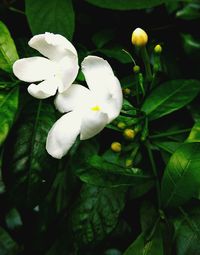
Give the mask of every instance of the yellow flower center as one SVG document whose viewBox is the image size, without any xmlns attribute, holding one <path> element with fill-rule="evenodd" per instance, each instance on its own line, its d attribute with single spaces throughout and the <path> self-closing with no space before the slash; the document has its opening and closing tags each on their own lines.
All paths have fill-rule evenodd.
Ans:
<svg viewBox="0 0 200 255">
<path fill-rule="evenodd" d="M 93 107 L 92 106 L 91 110 L 96 111 L 100 111 L 101 110 L 100 106 L 97 105 Z"/>
</svg>

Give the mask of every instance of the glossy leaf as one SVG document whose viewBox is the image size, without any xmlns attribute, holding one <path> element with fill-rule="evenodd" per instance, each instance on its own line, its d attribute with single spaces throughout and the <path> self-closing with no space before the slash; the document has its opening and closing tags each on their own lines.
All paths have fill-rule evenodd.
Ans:
<svg viewBox="0 0 200 255">
<path fill-rule="evenodd" d="M 118 188 L 110 189 L 97 187 L 90 185 L 83 185 L 80 193 L 80 197 L 77 202 L 71 214 L 72 218 L 71 220 L 72 224 L 72 229 L 75 236 L 76 240 L 80 246 L 99 241 L 105 238 L 115 227 L 117 225 L 119 216 L 125 205 L 125 194 L 126 188 Z"/>
<path fill-rule="evenodd" d="M 161 85 L 152 91 L 152 92 L 146 99 L 142 107 L 142 109 L 148 116 L 150 121 L 151 120 L 157 119 L 159 118 L 177 110 L 183 107 L 193 100 L 196 97 L 200 90 L 200 81 L 196 80 L 172 80 Z"/>
<path fill-rule="evenodd" d="M 194 125 L 186 141 L 187 142 L 200 142 L 200 121 L 197 121 Z"/>
<path fill-rule="evenodd" d="M 32 101 L 32 106 L 27 106 L 20 118 L 14 132 L 13 132 L 5 151 L 5 161 L 9 155 L 9 164 L 5 164 L 4 168 L 6 173 L 9 173 L 8 188 L 12 195 L 17 205 L 33 207 L 37 205 L 48 190 L 51 183 L 55 175 L 57 162 L 46 152 L 45 148 L 46 138 L 49 131 L 56 119 L 54 106 L 39 100 L 35 101 Z M 11 142 L 13 146 L 9 146 Z"/>
<path fill-rule="evenodd" d="M 47 32 L 51 32 L 60 34 L 71 40 L 73 36 L 75 25 L 75 16 L 73 8 L 72 1 L 70 0 L 46 0 L 40 1 L 30 0 L 26 0 L 26 13 L 31 30 L 34 35 Z"/>
<path fill-rule="evenodd" d="M 1 122 L 0 129 L 0 146 L 4 142 L 7 136 L 15 118 L 16 113 L 18 108 L 18 92 L 19 92 L 18 88 L 14 88 L 8 91 L 6 90 L 1 90 L 0 93 L 0 124 Z"/>
<path fill-rule="evenodd" d="M 14 62 L 18 59 L 18 56 L 15 45 L 9 31 L 3 22 L 0 21 L 0 69 L 10 73 L 12 72 L 12 66 Z"/>
<path fill-rule="evenodd" d="M 162 180 L 161 191 L 161 195 L 162 203 L 164 207 L 173 206 L 177 207 L 186 202 L 196 195 L 199 191 L 200 183 L 200 174 L 199 170 L 200 164 L 200 143 L 189 143 L 181 145 L 178 149 L 171 157 L 164 172 L 164 176 Z"/>
<path fill-rule="evenodd" d="M 116 0 L 118 1 L 112 0 L 85 0 L 88 2 L 99 7 L 104 8 L 116 10 L 127 10 L 136 9 L 151 8 L 155 6 L 170 2 L 170 0 L 133 0 L 135 1 L 129 0 Z"/>
</svg>

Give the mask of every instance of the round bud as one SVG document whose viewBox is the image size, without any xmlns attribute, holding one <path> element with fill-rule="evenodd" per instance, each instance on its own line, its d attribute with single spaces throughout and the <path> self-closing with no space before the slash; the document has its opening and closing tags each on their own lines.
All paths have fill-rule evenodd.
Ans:
<svg viewBox="0 0 200 255">
<path fill-rule="evenodd" d="M 122 148 L 120 147 L 122 147 L 120 143 L 118 142 L 113 142 L 111 145 L 111 147 L 112 151 L 116 152 L 120 152 Z"/>
<path fill-rule="evenodd" d="M 140 71 L 140 66 L 136 65 L 133 67 L 133 68 L 134 73 L 139 73 Z"/>
<path fill-rule="evenodd" d="M 137 28 L 133 31 L 132 36 L 132 44 L 139 47 L 142 47 L 146 45 L 148 41 L 148 36 L 146 32 L 142 29 L 141 28 Z"/>
<path fill-rule="evenodd" d="M 123 133 L 123 134 L 125 138 L 125 139 L 129 140 L 133 140 L 136 134 L 134 130 L 132 129 L 125 129 Z"/>
<path fill-rule="evenodd" d="M 121 129 L 125 129 L 126 125 L 124 122 L 119 122 L 117 125 L 117 127 Z"/>
<path fill-rule="evenodd" d="M 157 54 L 160 54 L 162 52 L 162 48 L 161 45 L 157 44 L 154 48 L 154 52 Z"/>
<path fill-rule="evenodd" d="M 133 164 L 133 160 L 129 158 L 127 160 L 126 158 L 125 165 L 127 167 L 131 167 Z"/>
<path fill-rule="evenodd" d="M 123 91 L 124 95 L 130 95 L 131 94 L 131 90 L 128 88 L 124 88 Z"/>
<path fill-rule="evenodd" d="M 135 126 L 134 131 L 137 133 L 141 131 L 142 129 L 142 128 L 141 124 L 139 124 Z"/>
</svg>

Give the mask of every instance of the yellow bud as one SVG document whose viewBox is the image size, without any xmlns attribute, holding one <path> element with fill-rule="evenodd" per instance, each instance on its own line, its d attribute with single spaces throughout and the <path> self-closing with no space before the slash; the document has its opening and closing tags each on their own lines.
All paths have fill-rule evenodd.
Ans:
<svg viewBox="0 0 200 255">
<path fill-rule="evenodd" d="M 120 143 L 118 142 L 113 142 L 111 145 L 111 149 L 115 152 L 120 152 L 121 151 L 121 147 L 122 147 Z"/>
<path fill-rule="evenodd" d="M 140 66 L 136 65 L 133 67 L 133 68 L 134 73 L 139 73 L 140 71 Z"/>
<path fill-rule="evenodd" d="M 131 91 L 129 88 L 124 88 L 123 91 L 124 95 L 130 95 Z"/>
<path fill-rule="evenodd" d="M 133 160 L 131 159 L 126 159 L 125 164 L 126 167 L 131 167 L 133 164 Z"/>
<path fill-rule="evenodd" d="M 133 140 L 136 134 L 134 130 L 132 129 L 125 129 L 123 133 L 123 134 L 125 138 L 125 139 L 129 140 Z"/>
<path fill-rule="evenodd" d="M 146 45 L 148 41 L 148 36 L 146 32 L 144 30 L 140 28 L 137 28 L 133 31 L 132 36 L 132 44 L 136 46 L 141 47 Z"/>
<path fill-rule="evenodd" d="M 154 48 L 154 52 L 158 54 L 160 54 L 162 52 L 162 48 L 161 45 L 157 44 Z"/>
<path fill-rule="evenodd" d="M 117 125 L 118 128 L 123 129 L 127 126 L 126 125 L 124 122 L 119 122 Z"/>
</svg>

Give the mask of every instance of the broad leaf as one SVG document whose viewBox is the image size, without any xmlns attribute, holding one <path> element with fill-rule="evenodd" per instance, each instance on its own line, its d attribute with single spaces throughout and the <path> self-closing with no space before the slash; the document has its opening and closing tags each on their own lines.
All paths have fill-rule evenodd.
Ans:
<svg viewBox="0 0 200 255">
<path fill-rule="evenodd" d="M 74 233 L 76 242 L 81 246 L 87 244 L 96 242 L 101 240 L 105 238 L 115 227 L 117 225 L 119 216 L 125 205 L 125 194 L 126 188 L 115 188 L 113 189 L 101 188 L 90 185 L 84 185 L 81 190 L 80 197 L 77 202 L 71 214 L 72 218 L 71 220 L 73 233 Z"/>
<path fill-rule="evenodd" d="M 46 0 L 40 1 L 30 0 L 26 0 L 26 13 L 31 30 L 34 35 L 47 32 L 51 32 L 60 34 L 66 37 L 70 40 L 72 39 L 74 31 L 75 21 L 73 6 L 71 0 Z"/>
<path fill-rule="evenodd" d="M 175 230 L 175 246 L 176 254 L 179 255 L 189 255 L 193 254 L 194 255 L 198 255 L 200 250 L 200 241 L 199 243 L 200 237 L 200 212 L 199 208 L 195 208 L 195 209 L 190 210 L 190 212 L 186 212 L 186 211 L 180 216 L 174 220 Z"/>
<path fill-rule="evenodd" d="M 104 55 L 111 58 L 115 59 L 121 63 L 124 64 L 132 63 L 132 60 L 129 55 L 122 50 L 123 48 L 118 46 L 114 46 L 110 49 L 111 48 L 103 49 L 99 49 L 98 51 Z"/>
<path fill-rule="evenodd" d="M 0 21 L 0 68 L 5 71 L 11 73 L 12 71 L 12 66 L 14 62 L 18 59 L 18 56 L 15 45 L 7 28 L 4 23 Z"/>
<path fill-rule="evenodd" d="M 45 145 L 48 132 L 52 126 L 56 119 L 54 106 L 43 101 L 34 100 L 33 102 L 30 102 L 22 114 L 15 128 L 15 132 L 13 132 L 8 143 L 4 154 L 5 156 L 4 172 L 9 174 L 7 182 L 8 189 L 17 205 L 33 207 L 38 204 L 49 189 L 49 187 L 54 178 L 56 169 L 57 161 L 55 160 L 46 152 Z"/>
<path fill-rule="evenodd" d="M 196 97 L 200 90 L 200 81 L 196 80 L 172 80 L 161 85 L 152 91 L 152 92 L 146 99 L 143 104 L 142 109 L 148 116 L 150 121 L 151 120 L 157 119 L 161 117 L 177 110 L 183 107 L 193 100 Z"/>
<path fill-rule="evenodd" d="M 17 111 L 18 105 L 18 88 L 14 88 L 8 91 L 6 90 L 1 90 L 0 93 L 0 124 L 1 122 L 0 129 L 0 145 L 3 143 L 7 136 L 12 125 Z"/>
<path fill-rule="evenodd" d="M 179 147 L 177 151 L 173 154 L 169 161 L 164 173 L 164 176 L 162 180 L 161 193 L 162 203 L 164 207 L 173 206 L 179 206 L 187 201 L 193 197 L 199 192 L 200 188 L 200 170 L 199 172 L 200 164 L 200 143 L 186 143 Z"/>
<path fill-rule="evenodd" d="M 17 254 L 18 246 L 17 244 L 10 236 L 1 226 L 0 229 L 0 254 L 3 255 L 13 255 Z"/>
<path fill-rule="evenodd" d="M 171 0 L 132 0 L 93 0 L 85 0 L 88 2 L 99 7 L 104 8 L 116 10 L 127 10 L 136 9 L 151 8 L 155 6 L 170 2 Z"/>
</svg>

